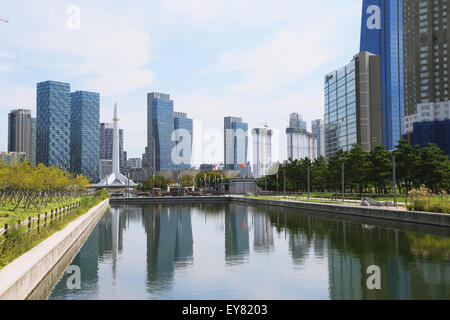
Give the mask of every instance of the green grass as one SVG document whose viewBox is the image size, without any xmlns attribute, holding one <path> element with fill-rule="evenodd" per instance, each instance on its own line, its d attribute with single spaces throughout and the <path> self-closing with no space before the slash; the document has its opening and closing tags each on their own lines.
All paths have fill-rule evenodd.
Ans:
<svg viewBox="0 0 450 320">
<path fill-rule="evenodd" d="M 432 196 L 426 196 L 422 197 L 413 197 L 407 207 L 411 211 L 423 211 L 428 212 L 441 213 L 450 214 L 450 197 Z"/>
<path fill-rule="evenodd" d="M 5 266 L 13 261 L 43 241 L 58 231 L 63 229 L 68 224 L 79 217 L 104 200 L 110 195 L 104 192 L 99 192 L 94 196 L 81 196 L 81 207 L 67 215 L 62 217 L 61 221 L 56 221 L 52 224 L 48 223 L 46 228 L 41 223 L 40 234 L 33 230 L 30 235 L 26 233 L 26 227 L 18 228 L 12 228 L 9 230 L 7 235 L 0 236 L 0 263 L 0 270 Z M 36 226 L 34 222 L 33 227 Z"/>
<path fill-rule="evenodd" d="M 78 197 L 66 201 L 54 202 L 45 207 L 41 207 L 41 210 L 36 209 L 33 205 L 29 210 L 26 210 L 22 207 L 21 207 L 14 211 L 14 207 L 11 203 L 6 206 L 0 206 L 0 228 L 3 228 L 6 223 L 8 226 L 12 226 L 18 223 L 19 220 L 23 221 L 28 219 L 28 217 L 34 218 L 39 214 L 45 214 L 45 212 L 51 213 L 51 211 L 80 201 L 82 197 Z"/>
</svg>

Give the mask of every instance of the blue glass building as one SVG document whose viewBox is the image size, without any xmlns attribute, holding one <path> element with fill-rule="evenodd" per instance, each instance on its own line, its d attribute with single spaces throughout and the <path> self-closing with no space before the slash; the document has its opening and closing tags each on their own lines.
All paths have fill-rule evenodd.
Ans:
<svg viewBox="0 0 450 320">
<path fill-rule="evenodd" d="M 403 37 L 402 4 L 403 0 L 364 0 L 362 16 L 361 45 L 360 52 L 366 51 L 381 56 L 382 114 L 383 143 L 387 149 L 393 149 L 401 138 L 403 133 L 404 109 L 404 87 L 403 64 Z"/>
<path fill-rule="evenodd" d="M 450 156 L 450 120 L 444 120 L 442 121 L 435 121 L 415 122 L 413 125 L 413 130 L 410 136 L 410 143 L 414 146 L 419 145 L 422 147 L 427 147 L 429 143 L 433 143 L 443 150 L 445 155 Z"/>
<path fill-rule="evenodd" d="M 174 104 L 169 94 L 156 93 L 149 93 L 147 103 L 147 113 L 148 119 L 147 123 L 148 141 L 148 158 L 149 174 L 152 175 L 161 170 L 175 170 L 177 169 L 171 158 L 171 154 L 175 144 L 171 139 L 174 128 Z"/>
<path fill-rule="evenodd" d="M 70 121 L 71 134 L 70 147 L 70 167 L 72 173 L 82 174 L 94 181 L 98 181 L 98 166 L 100 150 L 100 96 L 98 93 L 83 91 L 76 91 L 71 94 Z"/>
<path fill-rule="evenodd" d="M 174 152 L 182 159 L 182 163 L 176 165 L 178 170 L 187 170 L 191 169 L 192 152 L 193 134 L 193 120 L 188 118 L 186 113 L 176 112 L 174 114 L 175 145 L 175 149 Z M 190 145 L 186 148 L 185 142 Z M 184 139 L 189 139 L 189 141 L 184 142 Z M 184 135 L 190 135 L 188 137 Z"/>
<path fill-rule="evenodd" d="M 58 165 L 61 169 L 70 170 L 70 84 L 52 81 L 47 81 L 37 84 L 37 126 L 36 124 L 37 136 L 36 159 L 37 163 L 42 163 L 47 166 L 51 166 Z"/>
<path fill-rule="evenodd" d="M 325 103 L 325 142 L 326 158 L 332 157 L 340 150 L 348 151 L 354 147 L 358 142 L 357 135 L 357 97 L 356 88 L 357 84 L 356 67 L 356 60 L 352 60 L 348 65 L 332 72 L 325 77 L 324 85 Z"/>
</svg>

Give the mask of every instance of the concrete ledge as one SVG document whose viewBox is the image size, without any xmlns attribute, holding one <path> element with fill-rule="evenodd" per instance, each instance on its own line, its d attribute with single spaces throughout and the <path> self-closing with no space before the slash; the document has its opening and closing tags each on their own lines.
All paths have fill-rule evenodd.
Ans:
<svg viewBox="0 0 450 320">
<path fill-rule="evenodd" d="M 270 200 L 236 197 L 232 197 L 232 201 L 235 202 L 251 205 L 267 205 L 295 209 L 324 212 L 342 215 L 362 216 L 367 217 L 381 219 L 414 223 L 438 226 L 450 227 L 450 214 L 444 214 L 424 212 L 397 210 L 388 209 L 357 206 L 351 206 L 305 202 L 299 202 L 279 200 Z"/>
<path fill-rule="evenodd" d="M 25 300 L 56 265 L 82 234 L 88 228 L 109 208 L 109 199 L 107 199 L 88 211 L 88 212 L 70 223 L 63 229 L 57 232 L 26 253 L 15 260 L 0 271 L 0 300 Z"/>
<path fill-rule="evenodd" d="M 214 197 L 161 197 L 139 198 L 111 198 L 110 201 L 111 204 L 171 204 L 184 203 L 182 204 L 191 203 L 202 203 L 225 202 L 229 202 L 232 198 L 228 196 L 220 196 Z"/>
</svg>

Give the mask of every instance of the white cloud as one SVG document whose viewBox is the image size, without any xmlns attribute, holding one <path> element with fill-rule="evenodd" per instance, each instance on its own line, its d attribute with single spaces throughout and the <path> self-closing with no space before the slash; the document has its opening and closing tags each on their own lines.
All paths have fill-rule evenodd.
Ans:
<svg viewBox="0 0 450 320">
<path fill-rule="evenodd" d="M 254 49 L 233 51 L 222 55 L 221 60 L 221 64 L 224 69 L 229 70 L 241 71 L 243 80 L 232 86 L 231 90 L 235 93 L 248 94 L 266 94 L 291 83 L 309 74 L 326 63 L 332 57 L 334 50 L 331 40 L 332 34 L 326 30 L 320 29 L 313 32 L 307 31 L 303 28 L 297 26 L 282 30 L 274 37 L 262 46 Z"/>
</svg>

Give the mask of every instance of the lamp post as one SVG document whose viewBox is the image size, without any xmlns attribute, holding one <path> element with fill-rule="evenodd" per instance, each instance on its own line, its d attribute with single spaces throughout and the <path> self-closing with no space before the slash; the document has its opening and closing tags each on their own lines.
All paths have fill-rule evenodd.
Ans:
<svg viewBox="0 0 450 320">
<path fill-rule="evenodd" d="M 343 160 L 342 165 L 342 200 L 344 204 L 345 201 L 345 164 Z"/>
<path fill-rule="evenodd" d="M 397 207 L 397 203 L 396 186 L 396 161 L 395 154 L 396 153 L 392 152 L 392 166 L 393 164 L 392 171 L 393 187 L 393 191 L 394 203 L 395 207 Z"/>
<path fill-rule="evenodd" d="M 308 165 L 307 170 L 307 181 L 308 201 L 310 198 L 310 168 Z"/>
</svg>

